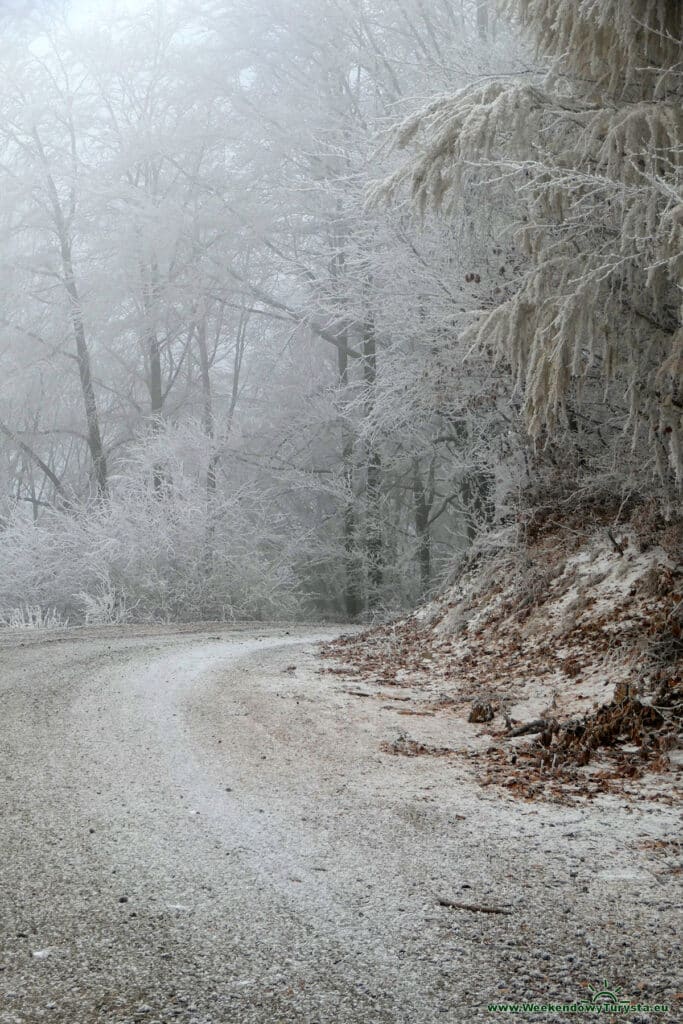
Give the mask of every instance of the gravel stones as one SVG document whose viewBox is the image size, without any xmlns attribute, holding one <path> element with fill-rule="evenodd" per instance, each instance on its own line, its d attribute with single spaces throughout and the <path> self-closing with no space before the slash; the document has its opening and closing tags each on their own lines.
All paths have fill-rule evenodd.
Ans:
<svg viewBox="0 0 683 1024">
<path fill-rule="evenodd" d="M 580 809 L 517 802 L 480 788 L 447 758 L 396 758 L 378 751 L 385 727 L 379 702 L 354 701 L 341 691 L 339 680 L 317 675 L 311 636 L 259 628 L 260 642 L 242 631 L 216 642 L 190 636 L 80 633 L 77 640 L 2 648 L 3 745 L 0 749 L 0 841 L 4 895 L 0 905 L 0 1024 L 314 1024 L 425 1024 L 490 1020 L 489 1001 L 576 999 L 605 977 L 631 996 L 641 985 L 650 999 L 671 997 L 677 946 L 679 887 L 671 847 L 639 848 L 639 831 L 657 841 L 673 833 L 673 812 L 664 806 L 603 799 Z M 438 906 L 441 893 L 464 903 L 509 907 L 509 916 Z M 296 650 L 297 673 L 285 672 Z M 97 824 L 97 843 L 90 838 L 89 822 Z M 677 1010 L 656 1020 L 679 1020 Z"/>
</svg>

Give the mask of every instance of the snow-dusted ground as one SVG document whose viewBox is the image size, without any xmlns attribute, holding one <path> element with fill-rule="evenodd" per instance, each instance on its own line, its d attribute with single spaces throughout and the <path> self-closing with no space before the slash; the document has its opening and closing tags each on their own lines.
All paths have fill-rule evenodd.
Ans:
<svg viewBox="0 0 683 1024">
<path fill-rule="evenodd" d="M 505 1019 L 486 1010 L 490 1001 L 576 1001 L 605 979 L 632 1000 L 672 1002 L 671 1012 L 653 1016 L 633 1012 L 626 1020 L 680 1020 L 675 1001 L 680 951 L 675 932 L 683 902 L 673 840 L 679 837 L 675 811 L 663 803 L 627 803 L 615 796 L 572 807 L 520 802 L 491 788 L 481 789 L 466 762 L 437 757 L 407 758 L 381 753 L 389 722 L 406 721 L 379 700 L 350 696 L 354 682 L 319 672 L 314 642 L 333 631 L 274 628 L 235 630 L 211 627 L 210 631 L 84 630 L 76 634 L 3 634 L 0 640 L 0 807 L 1 885 L 0 1024 L 127 1022 L 398 1024 Z M 410 720 L 428 742 L 458 746 L 458 722 L 451 717 Z M 440 906 L 441 898 L 510 912 L 488 913 Z M 567 1014 L 544 1013 L 532 1018 L 567 1020 Z"/>
</svg>

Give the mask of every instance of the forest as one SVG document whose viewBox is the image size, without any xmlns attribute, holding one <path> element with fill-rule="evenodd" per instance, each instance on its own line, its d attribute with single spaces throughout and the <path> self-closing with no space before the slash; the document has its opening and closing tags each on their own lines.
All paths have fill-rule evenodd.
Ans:
<svg viewBox="0 0 683 1024">
<path fill-rule="evenodd" d="M 474 1024 L 499 1020 L 683 1022 L 679 961 L 683 866 L 680 813 L 683 766 L 683 0 L 0 0 L 0 1024 Z"/>
<path fill-rule="evenodd" d="M 530 524 L 581 515 L 604 525 L 647 515 L 664 524 L 679 517 L 683 471 L 683 125 L 682 4 L 669 0 L 373 0 L 140 0 L 105 4 L 13 1 L 0 14 L 0 622 L 7 626 L 254 619 L 376 621 L 424 602 L 446 585 L 467 552 L 513 548 Z"/>
</svg>

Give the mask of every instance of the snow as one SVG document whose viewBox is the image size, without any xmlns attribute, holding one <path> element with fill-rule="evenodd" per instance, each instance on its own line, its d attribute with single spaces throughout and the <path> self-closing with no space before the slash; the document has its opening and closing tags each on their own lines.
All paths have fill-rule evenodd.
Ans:
<svg viewBox="0 0 683 1024">
<path fill-rule="evenodd" d="M 539 720 L 563 722 L 579 720 L 612 702 L 619 687 L 639 685 L 647 667 L 647 628 L 657 615 L 675 565 L 663 549 L 638 550 L 633 534 L 620 533 L 621 556 L 605 533 L 596 533 L 568 550 L 561 529 L 528 549 L 523 559 L 513 551 L 504 552 L 464 573 L 452 587 L 410 619 L 366 635 L 359 646 L 352 641 L 332 647 L 330 653 L 352 668 L 371 695 L 373 682 L 385 697 L 388 748 L 406 753 L 420 749 L 452 750 L 454 759 L 473 758 L 485 777 L 487 759 L 494 765 L 489 780 L 516 787 L 519 773 L 510 760 L 514 752 L 527 752 L 536 739 L 507 737 L 508 725 L 523 724 Z M 656 795 L 664 801 L 673 800 L 680 760 L 675 749 L 657 765 L 657 774 L 639 779 L 650 756 L 640 757 L 641 746 L 625 739 L 617 748 L 629 769 L 618 783 L 619 763 L 606 765 L 597 751 L 588 766 L 573 768 L 574 783 L 563 788 L 569 800 L 588 787 L 592 798 L 618 784 L 624 793 Z M 475 700 L 491 702 L 497 714 L 489 725 L 478 725 L 466 721 Z M 547 778 L 555 798 L 560 798 L 563 784 L 551 778 Z M 542 772 L 535 791 L 546 788 Z"/>
</svg>

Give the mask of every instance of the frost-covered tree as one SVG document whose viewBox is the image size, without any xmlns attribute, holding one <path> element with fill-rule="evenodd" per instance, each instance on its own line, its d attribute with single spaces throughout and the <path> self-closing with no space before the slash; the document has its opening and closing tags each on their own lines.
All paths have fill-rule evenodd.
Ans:
<svg viewBox="0 0 683 1024">
<path fill-rule="evenodd" d="M 681 323 L 683 276 L 683 75 L 682 52 L 683 5 L 674 0 L 517 0 L 506 5 L 535 36 L 548 64 L 545 75 L 491 79 L 435 101 L 404 122 L 399 133 L 400 145 L 415 144 L 418 152 L 376 191 L 391 196 L 407 183 L 420 209 L 432 206 L 462 215 L 474 194 L 498 205 L 501 227 L 516 228 L 518 267 L 513 293 L 489 309 L 483 308 L 468 328 L 468 338 L 511 361 L 532 437 L 541 439 L 571 425 L 586 396 L 595 397 L 595 380 L 601 378 L 623 427 L 631 427 L 634 448 L 641 444 L 640 459 L 656 463 L 660 476 L 683 484 L 683 334 Z M 643 455 L 645 426 L 650 450 Z"/>
<path fill-rule="evenodd" d="M 422 230 L 401 210 L 367 212 L 364 195 L 371 177 L 397 163 L 384 145 L 386 129 L 436 86 L 445 91 L 500 69 L 527 71 L 489 4 L 473 0 L 304 0 L 294 8 L 283 0 L 199 0 L 193 3 L 114 3 L 112 15 L 31 18 L 0 46 L 5 85 L 0 94 L 0 270 L 3 293 L 0 342 L 0 559 L 7 581 L 0 603 L 56 605 L 62 615 L 165 617 L 221 615 L 223 608 L 276 612 L 263 590 L 271 579 L 279 603 L 336 615 L 412 604 L 439 581 L 454 555 L 491 516 L 492 497 L 504 490 L 498 450 L 511 443 L 506 378 L 481 358 L 464 373 L 461 328 L 496 289 L 488 208 L 471 207 L 457 226 L 433 217 Z M 74 326 L 82 328 L 93 401 L 84 405 Z M 86 412 L 98 426 L 102 457 L 98 463 Z M 99 504 L 91 482 L 99 464 L 104 474 Z M 46 170 L 66 219 L 62 226 Z"/>
<path fill-rule="evenodd" d="M 379 163 L 391 160 L 381 146 L 387 125 L 436 84 L 451 88 L 495 67 L 521 71 L 519 56 L 508 35 L 488 33 L 483 4 L 443 2 L 429 6 L 410 0 L 394 3 L 331 0 L 297 5 L 296 17 L 282 0 L 268 0 L 255 12 L 252 5 L 222 5 L 217 31 L 228 32 L 248 71 L 229 79 L 242 139 L 239 149 L 249 181 L 248 201 L 239 207 L 275 269 L 270 296 L 255 292 L 262 316 L 277 308 L 272 299 L 299 311 L 299 323 L 318 332 L 320 373 L 308 378 L 317 400 L 304 401 L 287 386 L 274 437 L 277 453 L 306 473 L 311 497 L 317 480 L 323 515 L 320 526 L 333 550 L 332 533 L 338 531 L 334 573 L 344 567 L 346 610 L 352 614 L 367 606 L 414 600 L 458 547 L 470 537 L 489 506 L 480 495 L 486 475 L 476 464 L 491 462 L 475 415 L 462 415 L 477 391 L 471 366 L 467 375 L 457 374 L 452 346 L 455 324 L 478 290 L 463 281 L 472 262 L 481 263 L 479 249 L 491 242 L 474 212 L 478 230 L 453 230 L 434 222 L 422 233 L 403 214 L 367 213 L 364 192 Z M 329 474 L 336 476 L 336 516 L 330 513 Z M 448 397 L 442 385 L 446 374 L 454 388 Z M 326 401 L 319 394 L 326 386 L 334 395 Z M 326 437 L 326 453 L 320 451 L 319 437 Z"/>
</svg>

